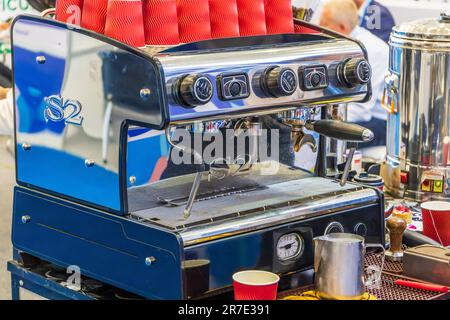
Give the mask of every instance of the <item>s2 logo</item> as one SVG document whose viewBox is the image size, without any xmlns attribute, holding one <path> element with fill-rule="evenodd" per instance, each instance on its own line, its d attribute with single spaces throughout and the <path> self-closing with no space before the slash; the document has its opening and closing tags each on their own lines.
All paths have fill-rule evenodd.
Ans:
<svg viewBox="0 0 450 320">
<path fill-rule="evenodd" d="M 63 121 L 67 124 L 79 125 L 82 126 L 83 118 L 80 114 L 82 110 L 82 107 L 79 101 L 75 100 L 65 100 L 59 95 L 52 95 L 52 96 L 45 98 L 45 105 L 44 116 L 47 121 L 59 122 Z"/>
</svg>

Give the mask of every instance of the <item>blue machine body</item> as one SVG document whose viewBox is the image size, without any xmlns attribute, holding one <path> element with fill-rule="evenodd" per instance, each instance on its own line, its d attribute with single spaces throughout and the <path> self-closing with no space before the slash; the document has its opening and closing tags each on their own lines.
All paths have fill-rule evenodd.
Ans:
<svg viewBox="0 0 450 320">
<path fill-rule="evenodd" d="M 138 222 L 130 220 L 43 194 L 17 187 L 14 196 L 14 206 L 12 240 L 15 248 L 62 267 L 73 265 L 79 266 L 85 275 L 138 294 L 151 299 L 183 299 L 181 263 L 183 259 L 179 237 L 175 234 L 166 232 L 154 227 L 150 228 Z M 146 258 L 156 257 L 156 261 L 150 266 L 146 264 Z M 31 221 L 24 223 L 24 216 L 29 215 Z"/>
</svg>

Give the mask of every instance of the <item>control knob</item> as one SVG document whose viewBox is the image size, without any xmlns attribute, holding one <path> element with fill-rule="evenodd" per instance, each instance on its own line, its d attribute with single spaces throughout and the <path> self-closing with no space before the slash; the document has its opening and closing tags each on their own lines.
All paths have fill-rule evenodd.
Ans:
<svg viewBox="0 0 450 320">
<path fill-rule="evenodd" d="M 366 236 L 368 231 L 367 226 L 363 223 L 357 223 L 354 228 L 354 233 L 360 236 L 364 237 Z"/>
<path fill-rule="evenodd" d="M 210 80 L 204 75 L 189 75 L 184 77 L 178 81 L 178 85 L 175 86 L 176 90 L 175 95 L 183 106 L 194 107 L 206 104 L 212 99 L 213 93 L 213 86 Z"/>
<path fill-rule="evenodd" d="M 345 232 L 344 227 L 342 224 L 336 221 L 329 223 L 325 230 L 324 235 L 326 235 L 334 233 L 343 233 Z"/>
<path fill-rule="evenodd" d="M 289 96 L 293 94 L 296 90 L 298 84 L 296 74 L 292 69 L 288 68 L 275 67 L 267 70 L 263 79 L 263 87 L 267 92 L 269 94 L 274 97 Z"/>
<path fill-rule="evenodd" d="M 354 58 L 344 62 L 339 66 L 338 71 L 338 77 L 342 83 L 349 87 L 352 87 L 358 85 L 362 85 L 366 84 L 371 80 L 372 72 L 371 67 L 365 59 Z"/>
<path fill-rule="evenodd" d="M 315 72 L 311 74 L 311 83 L 313 87 L 315 87 L 319 86 L 322 81 L 322 76 L 317 72 Z"/>
</svg>

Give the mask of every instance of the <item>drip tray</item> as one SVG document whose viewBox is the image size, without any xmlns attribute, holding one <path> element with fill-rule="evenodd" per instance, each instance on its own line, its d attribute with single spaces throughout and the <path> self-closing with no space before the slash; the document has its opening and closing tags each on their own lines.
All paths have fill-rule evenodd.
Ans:
<svg viewBox="0 0 450 320">
<path fill-rule="evenodd" d="M 201 182 L 195 201 L 202 201 L 214 198 L 226 196 L 239 193 L 248 192 L 256 190 L 260 190 L 268 188 L 250 179 L 239 177 L 227 177 L 221 180 L 205 181 Z M 181 206 L 187 204 L 192 185 L 192 183 L 175 186 L 171 188 L 158 189 L 154 189 L 155 195 L 161 203 L 168 204 L 174 206 Z"/>
<path fill-rule="evenodd" d="M 334 196 L 362 189 L 362 187 L 351 184 L 341 187 L 338 182 L 327 179 L 315 177 L 311 177 L 298 180 L 283 182 L 265 186 L 253 185 L 251 189 L 238 192 L 231 192 L 224 196 L 223 194 L 219 197 L 208 197 L 194 203 L 191 215 L 188 219 L 183 219 L 184 206 L 161 205 L 156 207 L 131 213 L 132 217 L 139 220 L 147 221 L 172 230 L 177 230 L 189 227 L 247 215 L 261 213 L 273 209 L 287 208 L 313 200 L 326 199 L 331 196 Z"/>
</svg>

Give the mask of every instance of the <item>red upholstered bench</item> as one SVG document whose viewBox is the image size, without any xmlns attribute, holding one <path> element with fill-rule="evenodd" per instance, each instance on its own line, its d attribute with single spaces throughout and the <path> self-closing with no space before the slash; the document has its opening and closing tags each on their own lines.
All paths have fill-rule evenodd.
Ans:
<svg viewBox="0 0 450 320">
<path fill-rule="evenodd" d="M 291 0 L 134 0 L 142 3 L 146 45 L 172 45 L 210 39 L 230 37 L 248 36 L 289 33 L 318 33 L 315 30 L 294 22 Z M 96 23 L 100 21 L 106 21 L 106 11 L 108 0 L 57 0 L 57 19 L 66 22 L 69 18 L 65 13 L 70 5 L 82 6 L 81 19 L 82 27 L 91 28 L 87 20 L 92 20 L 94 14 Z M 127 32 L 126 18 L 127 12 L 119 17 L 124 24 L 122 32 Z M 104 28 L 98 26 L 94 31 L 103 33 Z M 123 0 L 109 0 L 113 1 L 125 1 Z"/>
</svg>

